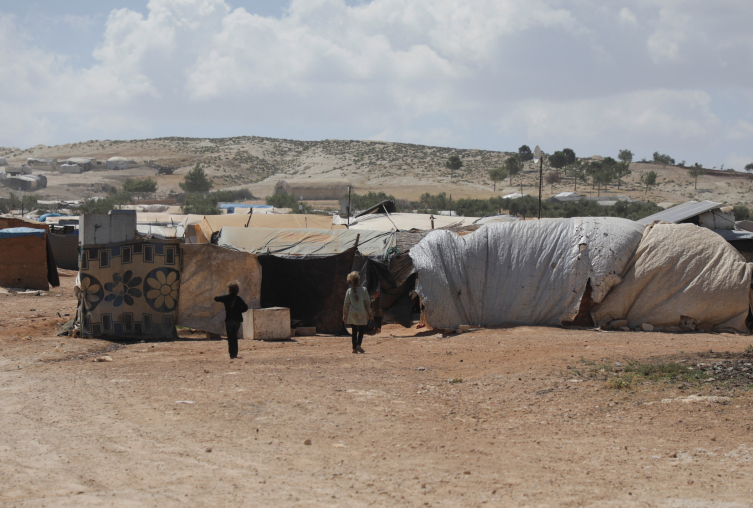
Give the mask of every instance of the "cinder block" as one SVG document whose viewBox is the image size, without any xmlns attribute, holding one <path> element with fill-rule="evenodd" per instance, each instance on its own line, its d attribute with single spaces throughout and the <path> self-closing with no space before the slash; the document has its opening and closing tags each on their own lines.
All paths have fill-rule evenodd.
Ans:
<svg viewBox="0 0 753 508">
<path fill-rule="evenodd" d="M 243 324 L 243 337 L 247 339 L 258 340 L 285 340 L 291 338 L 290 315 L 290 309 L 281 307 L 271 307 L 273 308 L 251 309 L 245 313 Z"/>
</svg>

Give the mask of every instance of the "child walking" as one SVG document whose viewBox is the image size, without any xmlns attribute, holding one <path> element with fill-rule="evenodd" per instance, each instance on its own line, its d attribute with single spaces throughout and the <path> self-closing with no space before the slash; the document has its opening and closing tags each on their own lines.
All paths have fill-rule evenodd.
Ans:
<svg viewBox="0 0 753 508">
<path fill-rule="evenodd" d="M 248 310 L 248 306 L 240 296 L 238 296 L 239 290 L 239 284 L 235 280 L 227 284 L 228 290 L 228 294 L 214 297 L 214 301 L 224 303 L 226 315 L 225 322 L 229 354 L 231 359 L 238 358 L 238 332 L 243 321 L 242 314 Z"/>
<path fill-rule="evenodd" d="M 371 300 L 366 289 L 360 286 L 360 276 L 358 272 L 353 271 L 346 277 L 350 287 L 346 292 L 343 311 L 343 322 L 347 325 L 351 325 L 352 329 L 352 353 L 366 353 L 361 346 L 368 321 L 372 319 Z"/>
</svg>

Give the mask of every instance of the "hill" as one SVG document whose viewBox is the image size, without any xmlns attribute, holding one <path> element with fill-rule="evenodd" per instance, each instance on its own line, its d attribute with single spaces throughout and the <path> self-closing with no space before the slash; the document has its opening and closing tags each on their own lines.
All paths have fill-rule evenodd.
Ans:
<svg viewBox="0 0 753 508">
<path fill-rule="evenodd" d="M 495 193 L 487 171 L 501 165 L 513 152 L 437 147 L 393 142 L 340 140 L 300 141 L 250 136 L 204 139 L 176 137 L 125 141 L 91 141 L 55 146 L 39 145 L 29 149 L 0 148 L 0 157 L 6 157 L 11 164 L 24 163 L 27 157 L 43 157 L 63 159 L 75 156 L 95 157 L 101 162 L 112 156 L 122 156 L 131 160 L 131 167 L 124 171 L 105 171 L 103 163 L 94 172 L 77 175 L 48 174 L 48 190 L 38 192 L 52 198 L 73 199 L 99 194 L 90 184 L 103 183 L 119 186 L 126 177 L 155 176 L 156 171 L 149 165 L 155 163 L 177 167 L 174 175 L 157 175 L 160 196 L 180 191 L 178 184 L 193 166 L 199 163 L 215 181 L 215 188 L 248 188 L 259 198 L 271 194 L 275 183 L 280 179 L 347 180 L 355 186 L 355 192 L 382 191 L 400 198 L 415 200 L 424 192 L 452 194 L 454 199 L 465 197 L 485 198 L 521 191 L 535 196 L 538 192 L 538 169 L 530 161 L 519 176 L 501 183 Z M 714 171 L 699 178 L 697 191 L 687 168 L 637 162 L 631 164 L 632 173 L 618 189 L 615 184 L 601 190 L 601 195 L 621 194 L 658 203 L 678 203 L 693 199 L 707 199 L 733 204 L 753 202 L 753 180 L 743 173 Z M 572 178 L 563 173 L 563 181 L 553 186 L 545 185 L 543 192 L 545 197 L 576 188 Z M 658 172 L 657 185 L 646 193 L 640 182 L 640 175 L 651 170 Z M 450 155 L 458 155 L 465 164 L 453 173 L 443 165 Z M 596 195 L 597 190 L 579 183 L 576 190 L 580 193 Z M 7 195 L 9 189 L 1 188 L 0 195 Z M 545 162 L 544 173 L 552 171 Z"/>
</svg>

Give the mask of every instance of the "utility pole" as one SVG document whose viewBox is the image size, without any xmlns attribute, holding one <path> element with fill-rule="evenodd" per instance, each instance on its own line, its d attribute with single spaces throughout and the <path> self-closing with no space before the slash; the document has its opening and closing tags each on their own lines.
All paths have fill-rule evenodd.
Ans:
<svg viewBox="0 0 753 508">
<path fill-rule="evenodd" d="M 539 146 L 537 145 L 534 151 L 534 163 L 538 161 L 540 166 L 539 191 L 538 216 L 539 221 L 541 218 L 541 211 L 542 191 L 543 169 L 543 154 Z"/>
<path fill-rule="evenodd" d="M 348 205 L 347 209 L 348 221 L 348 228 L 350 223 L 351 207 L 351 186 L 348 186 Z"/>
</svg>

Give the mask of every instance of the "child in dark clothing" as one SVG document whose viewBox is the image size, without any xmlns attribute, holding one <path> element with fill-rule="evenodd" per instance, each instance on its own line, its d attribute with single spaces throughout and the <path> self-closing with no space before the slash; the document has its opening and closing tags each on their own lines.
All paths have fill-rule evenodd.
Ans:
<svg viewBox="0 0 753 508">
<path fill-rule="evenodd" d="M 238 352 L 238 332 L 243 321 L 242 314 L 248 310 L 248 306 L 240 296 L 238 296 L 239 290 L 239 286 L 237 282 L 233 281 L 227 285 L 229 294 L 215 297 L 214 300 L 224 304 L 226 315 L 225 321 L 228 344 L 229 354 L 231 359 L 237 358 Z"/>
</svg>

